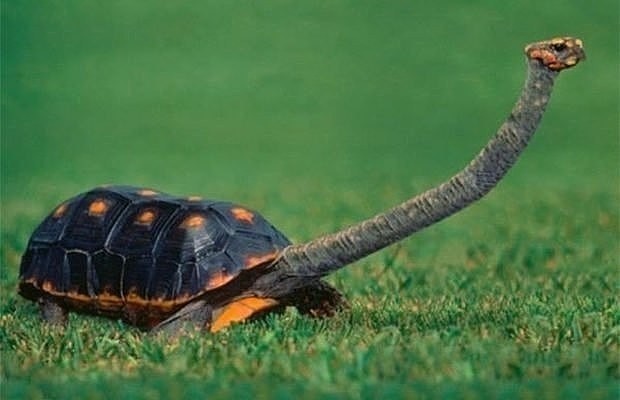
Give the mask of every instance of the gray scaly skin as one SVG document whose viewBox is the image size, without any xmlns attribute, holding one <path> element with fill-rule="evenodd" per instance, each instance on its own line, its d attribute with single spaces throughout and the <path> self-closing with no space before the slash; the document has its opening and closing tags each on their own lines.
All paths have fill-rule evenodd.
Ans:
<svg viewBox="0 0 620 400">
<path fill-rule="evenodd" d="M 261 296 L 282 297 L 297 289 L 308 285 L 329 273 L 403 239 L 459 211 L 478 200 L 494 188 L 516 161 L 536 131 L 550 97 L 555 79 L 561 70 L 572 67 L 585 58 L 582 41 L 574 38 L 564 37 L 531 44 L 525 48 L 528 67 L 527 79 L 521 94 L 511 113 L 495 135 L 472 161 L 462 170 L 445 182 L 386 211 L 341 231 L 323 236 L 302 244 L 288 246 L 267 272 L 257 280 L 253 291 Z"/>
</svg>

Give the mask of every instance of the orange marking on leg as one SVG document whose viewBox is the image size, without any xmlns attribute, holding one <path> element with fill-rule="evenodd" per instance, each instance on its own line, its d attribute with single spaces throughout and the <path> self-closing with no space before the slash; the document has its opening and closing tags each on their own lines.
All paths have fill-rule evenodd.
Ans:
<svg viewBox="0 0 620 400">
<path fill-rule="evenodd" d="M 236 220 L 248 223 L 253 223 L 254 215 L 253 213 L 248 210 L 245 209 L 240 207 L 236 207 L 231 209 L 231 212 L 233 216 Z"/>
<path fill-rule="evenodd" d="M 244 321 L 253 315 L 261 311 L 265 311 L 274 307 L 279 304 L 276 300 L 269 298 L 250 297 L 235 301 L 225 306 L 217 317 L 212 323 L 210 328 L 211 332 L 216 332 L 231 325 L 232 323 Z"/>
<path fill-rule="evenodd" d="M 91 216 L 95 216 L 99 217 L 103 216 L 108 209 L 109 207 L 108 203 L 103 199 L 95 199 L 89 206 L 88 210 L 88 214 Z"/>
</svg>

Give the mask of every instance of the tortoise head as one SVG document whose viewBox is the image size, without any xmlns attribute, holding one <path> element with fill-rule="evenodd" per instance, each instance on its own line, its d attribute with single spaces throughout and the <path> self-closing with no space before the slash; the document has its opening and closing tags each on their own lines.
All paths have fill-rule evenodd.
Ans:
<svg viewBox="0 0 620 400">
<path fill-rule="evenodd" d="M 581 61 L 585 59 L 585 54 L 583 46 L 583 42 L 579 39 L 570 37 L 560 37 L 545 41 L 537 42 L 526 46 L 525 53 L 529 59 L 540 61 L 546 67 L 554 71 L 558 71 L 575 66 Z"/>
</svg>

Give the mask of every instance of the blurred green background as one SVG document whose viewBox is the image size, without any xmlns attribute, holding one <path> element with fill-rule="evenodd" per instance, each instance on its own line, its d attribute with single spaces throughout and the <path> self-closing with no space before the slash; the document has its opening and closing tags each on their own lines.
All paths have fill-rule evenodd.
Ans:
<svg viewBox="0 0 620 400">
<path fill-rule="evenodd" d="M 618 176 L 618 5 L 612 1 L 585 2 L 523 1 L 499 5 L 491 1 L 418 3 L 409 1 L 384 2 L 207 1 L 159 2 L 81 1 L 7 1 L 3 3 L 2 194 L 6 212 L 16 203 L 42 210 L 78 191 L 106 182 L 153 186 L 177 194 L 193 193 L 244 202 L 270 215 L 280 216 L 268 203 L 284 201 L 292 208 L 319 207 L 331 216 L 330 204 L 295 204 L 315 197 L 327 188 L 353 196 L 376 198 L 388 187 L 404 187 L 406 192 L 433 184 L 462 166 L 479 148 L 509 112 L 524 77 L 523 46 L 528 42 L 566 33 L 584 38 L 589 58 L 586 64 L 562 76 L 539 136 L 507 182 L 534 191 L 557 184 L 580 190 L 608 190 Z M 287 232 L 296 232 L 289 218 L 299 216 L 287 214 L 276 221 Z M 378 210 L 389 204 L 377 202 L 371 207 Z M 4 215 L 8 224 L 15 217 Z"/>
<path fill-rule="evenodd" d="M 524 44 L 564 34 L 583 38 L 589 59 L 582 65 L 562 73 L 538 135 L 515 168 L 489 199 L 404 243 L 405 259 L 396 265 L 404 276 L 408 265 L 427 272 L 436 289 L 421 287 L 431 298 L 451 289 L 439 285 L 463 267 L 465 255 L 479 263 L 477 246 L 502 246 L 521 238 L 524 252 L 549 245 L 569 272 L 618 264 L 619 138 L 619 57 L 618 6 L 616 1 L 410 1 L 172 1 L 16 0 L 2 2 L 1 264 L 2 313 L 36 316 L 15 294 L 19 258 L 34 227 L 54 205 L 76 193 L 106 182 L 147 186 L 180 195 L 196 195 L 240 202 L 260 211 L 294 241 L 301 241 L 366 217 L 447 178 L 466 163 L 490 137 L 509 112 L 525 78 Z M 389 281 L 368 282 L 370 272 L 384 267 L 387 252 L 338 273 L 333 279 L 358 305 L 393 295 Z M 7 323 L 1 347 L 26 365 L 46 365 L 28 353 L 28 340 L 20 342 Z M 79 370 L 92 360 L 65 369 L 61 358 L 59 371 L 89 381 Z M 31 366 L 17 372 L 26 387 Z M 388 375 L 395 387 L 407 381 Z M 571 253 L 560 253 L 563 245 L 574 247 Z M 444 380 L 428 374 L 426 383 Z M 373 394 L 389 386 L 371 386 Z M 315 387 L 325 384 L 319 373 Z M 551 279 L 544 272 L 538 283 Z M 493 357 L 492 348 L 482 357 Z"/>
</svg>

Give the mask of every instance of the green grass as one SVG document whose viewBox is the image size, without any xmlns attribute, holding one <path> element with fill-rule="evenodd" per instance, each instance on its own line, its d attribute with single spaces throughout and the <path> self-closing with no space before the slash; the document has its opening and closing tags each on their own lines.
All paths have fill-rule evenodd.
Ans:
<svg viewBox="0 0 620 400">
<path fill-rule="evenodd" d="M 491 2 L 396 2 L 190 1 L 186 2 L 62 1 L 3 1 L 2 18 L 2 98 L 0 308 L 1 398 L 340 398 L 617 398 L 620 374 L 619 235 L 618 6 L 608 0 L 592 3 L 551 1 Z M 539 133 L 519 163 L 495 192 L 468 210 L 401 243 L 334 274 L 330 279 L 350 300 L 352 309 L 328 320 L 311 320 L 292 310 L 212 335 L 197 332 L 172 342 L 136 330 L 117 321 L 72 314 L 67 329 L 53 328 L 39 322 L 36 306 L 16 296 L 19 259 L 36 224 L 56 204 L 75 193 L 106 182 L 149 186 L 177 194 L 195 194 L 240 202 L 260 211 L 297 243 L 364 218 L 440 181 L 461 167 L 491 135 L 509 111 L 525 75 L 521 49 L 526 42 L 566 33 L 584 38 L 589 59 L 582 66 L 562 74 Z"/>
</svg>

